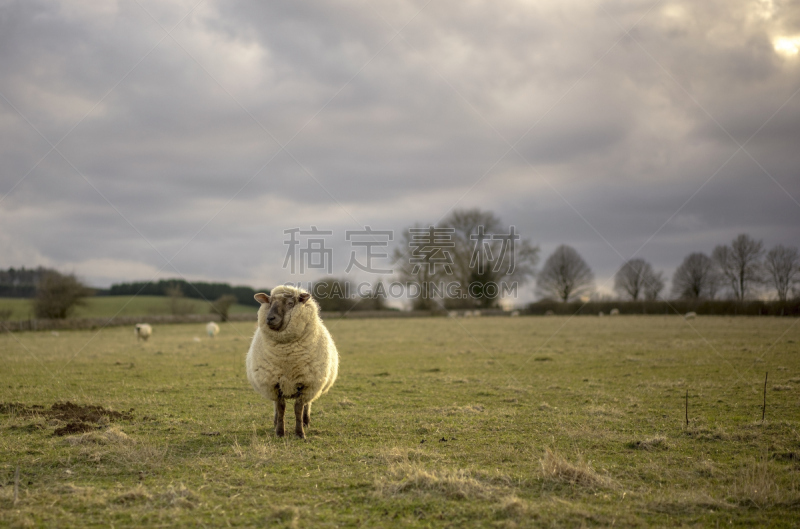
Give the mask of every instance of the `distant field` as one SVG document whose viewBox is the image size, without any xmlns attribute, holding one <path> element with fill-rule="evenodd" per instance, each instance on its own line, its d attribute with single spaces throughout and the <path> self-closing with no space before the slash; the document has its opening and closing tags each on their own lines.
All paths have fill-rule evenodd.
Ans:
<svg viewBox="0 0 800 529">
<path fill-rule="evenodd" d="M 169 314 L 168 298 L 160 296 L 102 296 L 86 298 L 87 305 L 77 307 L 71 317 L 82 318 L 120 316 L 157 315 Z M 0 310 L 12 308 L 13 312 L 10 319 L 28 319 L 33 317 L 33 313 L 31 299 L 0 298 Z M 202 300 L 186 298 L 182 301 L 191 305 L 194 313 L 203 314 L 210 312 L 208 303 Z M 256 312 L 257 308 L 237 304 L 231 307 L 230 313 Z"/>
<path fill-rule="evenodd" d="M 341 352 L 340 378 L 330 393 L 315 403 L 306 441 L 275 438 L 271 422 L 272 406 L 250 388 L 244 374 L 244 358 L 255 324 L 224 324 L 217 339 L 206 338 L 201 324 L 155 326 L 150 342 L 136 343 L 131 328 L 0 335 L 0 418 L 0 526 L 81 527 L 85 526 L 410 527 L 684 527 L 800 527 L 800 330 L 797 319 L 701 317 L 688 323 L 679 317 L 623 316 L 613 317 L 426 318 L 327 321 Z M 105 409 L 67 419 L 51 406 L 59 400 L 130 413 L 104 418 Z M 761 422 L 764 375 L 768 370 L 766 422 Z M 20 470 L 15 504 L 15 469 Z M 684 424 L 687 391 L 689 426 Z"/>
</svg>

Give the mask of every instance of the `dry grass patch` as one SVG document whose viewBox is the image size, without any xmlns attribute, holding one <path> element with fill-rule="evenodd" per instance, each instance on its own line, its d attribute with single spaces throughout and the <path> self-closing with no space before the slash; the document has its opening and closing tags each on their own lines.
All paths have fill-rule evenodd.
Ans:
<svg viewBox="0 0 800 529">
<path fill-rule="evenodd" d="M 422 450 L 396 447 L 395 447 L 381 451 L 378 456 L 386 463 L 390 465 L 401 463 L 411 463 L 429 461 L 432 459 L 431 455 Z"/>
<path fill-rule="evenodd" d="M 614 484 L 610 479 L 597 473 L 591 466 L 590 462 L 585 462 L 580 455 L 574 464 L 566 459 L 558 453 L 547 448 L 544 457 L 540 460 L 541 472 L 544 480 L 553 483 L 575 485 L 589 489 L 604 488 L 612 488 Z"/>
<path fill-rule="evenodd" d="M 718 427 L 710 428 L 699 426 L 691 426 L 684 430 L 685 435 L 697 440 L 712 441 L 724 441 L 730 439 L 730 435 L 726 432 Z"/>
<path fill-rule="evenodd" d="M 537 516 L 529 503 L 513 494 L 502 498 L 501 498 L 496 509 L 496 512 L 503 517 L 518 520 L 535 518 Z"/>
<path fill-rule="evenodd" d="M 268 460 L 273 458 L 277 450 L 275 446 L 265 441 L 258 438 L 254 438 L 251 443 L 250 448 L 254 455 L 256 457 L 261 460 Z"/>
<path fill-rule="evenodd" d="M 192 508 L 196 506 L 198 500 L 196 495 L 182 483 L 181 483 L 176 486 L 171 484 L 162 493 L 154 493 L 147 489 L 144 485 L 140 484 L 135 487 L 116 496 L 112 501 L 118 504 L 149 503 L 154 502 L 159 504 L 173 507 Z"/>
<path fill-rule="evenodd" d="M 143 468 L 156 469 L 162 467 L 168 452 L 168 446 L 160 447 L 147 443 L 129 441 L 116 444 L 104 441 L 98 442 L 92 440 L 87 442 L 75 442 L 75 446 L 80 446 L 80 456 L 92 463 L 98 463 L 103 461 L 125 467 L 129 470 L 139 470 Z"/>
<path fill-rule="evenodd" d="M 67 483 L 58 489 L 59 493 L 75 495 L 80 496 L 88 496 L 93 495 L 95 491 L 94 487 L 82 487 L 71 483 Z"/>
<path fill-rule="evenodd" d="M 702 512 L 727 510 L 735 508 L 735 505 L 713 497 L 704 491 L 698 491 L 696 492 L 690 492 L 673 497 L 660 499 L 649 503 L 647 508 L 651 511 L 673 515 L 693 515 Z"/>
<path fill-rule="evenodd" d="M 704 460 L 697 465 L 696 472 L 701 477 L 709 478 L 716 477 L 719 472 L 716 466 L 712 461 L 708 460 Z"/>
<path fill-rule="evenodd" d="M 85 506 L 98 507 L 106 506 L 106 493 L 91 486 L 84 487 L 70 483 L 67 483 L 54 490 L 60 496 L 71 496 L 80 500 L 81 504 Z"/>
<path fill-rule="evenodd" d="M 277 451 L 277 447 L 273 445 L 267 440 L 261 439 L 254 433 L 251 438 L 249 445 L 244 447 L 239 444 L 237 439 L 234 439 L 234 443 L 231 448 L 236 456 L 241 459 L 255 459 L 260 463 L 273 459 Z"/>
<path fill-rule="evenodd" d="M 169 486 L 166 491 L 158 495 L 158 499 L 173 507 L 194 508 L 196 505 L 198 500 L 196 495 L 182 483 L 181 483 L 176 486 L 172 485 Z"/>
<path fill-rule="evenodd" d="M 152 501 L 153 497 L 152 495 L 143 485 L 139 484 L 134 488 L 127 491 L 115 497 L 113 501 L 120 504 L 127 504 Z"/>
<path fill-rule="evenodd" d="M 626 447 L 633 449 L 649 451 L 660 450 L 667 450 L 669 447 L 665 436 L 658 436 L 648 439 L 638 440 L 627 443 Z"/>
<path fill-rule="evenodd" d="M 493 485 L 477 479 L 467 469 L 427 469 L 415 463 L 401 463 L 390 466 L 386 475 L 375 482 L 376 495 L 383 497 L 390 497 L 405 493 L 432 494 L 440 495 L 450 499 L 485 499 L 493 497 L 497 492 L 497 488 Z"/>
<path fill-rule="evenodd" d="M 103 431 L 92 431 L 81 435 L 66 437 L 65 442 L 71 445 L 88 445 L 95 444 L 104 445 L 135 444 L 134 440 L 116 426 L 112 426 Z"/>
<path fill-rule="evenodd" d="M 147 442 L 141 442 L 134 439 L 118 428 L 113 426 L 101 431 L 93 431 L 79 435 L 66 437 L 63 442 L 66 445 L 79 448 L 79 456 L 89 462 L 96 463 L 103 461 L 124 466 L 130 468 L 140 469 L 143 467 L 156 468 L 162 465 L 168 453 L 168 446 L 159 447 Z"/>
<path fill-rule="evenodd" d="M 761 509 L 772 508 L 780 506 L 800 506 L 800 496 L 793 478 L 791 487 L 782 486 L 779 482 L 779 474 L 783 471 L 780 467 L 768 460 L 757 460 L 743 469 L 736 478 L 730 492 L 731 499 L 739 504 Z"/>
</svg>

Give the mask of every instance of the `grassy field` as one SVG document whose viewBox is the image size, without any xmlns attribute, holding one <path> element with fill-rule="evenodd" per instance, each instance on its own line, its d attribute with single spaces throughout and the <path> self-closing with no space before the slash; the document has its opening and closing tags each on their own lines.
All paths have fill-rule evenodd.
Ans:
<svg viewBox="0 0 800 529">
<path fill-rule="evenodd" d="M 157 326 L 149 343 L 137 343 L 128 327 L 86 332 L 0 334 L 0 499 L 0 526 L 187 526 L 366 527 L 737 526 L 800 527 L 800 326 L 797 319 L 701 317 L 689 323 L 678 317 L 626 316 L 611 318 L 538 317 L 453 319 L 333 320 L 327 322 L 341 353 L 340 378 L 332 390 L 315 404 L 306 441 L 275 438 L 271 425 L 271 406 L 248 386 L 243 361 L 254 326 L 250 323 L 224 324 L 217 339 L 205 338 L 202 325 Z M 768 370 L 766 420 L 761 422 L 764 375 Z M 52 405 L 64 401 L 103 409 Z M 689 425 L 684 425 L 687 390 Z"/>
<path fill-rule="evenodd" d="M 78 318 L 110 317 L 115 315 L 120 316 L 159 315 L 170 313 L 167 297 L 159 296 L 102 296 L 86 298 L 86 305 L 76 307 L 71 317 Z M 0 310 L 9 309 L 13 311 L 9 319 L 14 320 L 28 319 L 33 317 L 33 312 L 31 300 L 14 298 L 0 298 Z M 192 313 L 199 314 L 209 313 L 209 304 L 203 300 L 186 298 L 180 301 L 192 307 Z M 230 313 L 255 312 L 257 308 L 237 304 L 232 306 Z"/>
</svg>

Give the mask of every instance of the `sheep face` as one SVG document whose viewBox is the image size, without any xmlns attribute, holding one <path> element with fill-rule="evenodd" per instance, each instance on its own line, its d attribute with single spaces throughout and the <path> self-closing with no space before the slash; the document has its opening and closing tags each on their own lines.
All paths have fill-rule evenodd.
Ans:
<svg viewBox="0 0 800 529">
<path fill-rule="evenodd" d="M 255 299 L 261 303 L 263 308 L 267 308 L 265 320 L 266 327 L 270 330 L 277 333 L 281 333 L 287 330 L 291 324 L 292 316 L 295 311 L 304 309 L 306 303 L 310 298 L 310 294 L 293 289 L 290 290 L 283 287 L 278 287 L 273 290 L 271 297 L 261 293 L 255 295 Z"/>
</svg>

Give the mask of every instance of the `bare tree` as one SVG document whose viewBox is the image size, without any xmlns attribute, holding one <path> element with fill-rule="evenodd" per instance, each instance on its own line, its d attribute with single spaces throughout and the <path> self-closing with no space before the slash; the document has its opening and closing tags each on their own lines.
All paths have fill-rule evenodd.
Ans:
<svg viewBox="0 0 800 529">
<path fill-rule="evenodd" d="M 639 299 L 639 296 L 645 294 L 646 285 L 652 280 L 654 273 L 651 265 L 643 259 L 639 258 L 635 258 L 628 261 L 620 268 L 615 277 L 614 289 L 622 296 L 626 296 L 635 301 Z"/>
<path fill-rule="evenodd" d="M 37 318 L 65 319 L 76 306 L 85 304 L 85 298 L 93 294 L 92 290 L 81 284 L 73 274 L 65 275 L 55 271 L 49 271 L 41 277 L 37 286 L 37 292 L 34 301 L 34 312 Z"/>
<path fill-rule="evenodd" d="M 475 208 L 453 210 L 442 222 L 443 227 L 452 229 L 455 245 L 453 249 L 455 278 L 472 297 L 474 305 L 486 308 L 496 306 L 500 299 L 489 292 L 491 284 L 497 285 L 504 281 L 515 281 L 519 284 L 523 284 L 535 277 L 535 267 L 538 261 L 539 248 L 520 236 L 512 226 L 505 225 L 494 213 Z"/>
<path fill-rule="evenodd" d="M 432 236 L 428 244 L 422 252 L 414 252 L 413 248 L 418 242 L 412 230 L 424 230 L 419 224 L 404 230 L 393 253 L 393 258 L 395 270 L 401 281 L 407 284 L 413 284 L 426 291 L 412 298 L 411 305 L 414 310 L 430 310 L 438 307 L 438 303 L 428 291 L 428 286 L 438 277 L 442 274 L 441 270 L 447 259 L 449 248 L 444 247 L 445 242 Z"/>
<path fill-rule="evenodd" d="M 731 246 L 721 245 L 714 249 L 712 256 L 722 276 L 727 280 L 735 299 L 741 301 L 747 298 L 753 289 L 762 279 L 762 268 L 761 259 L 763 255 L 763 241 L 756 241 L 745 234 L 741 234 L 732 242 Z"/>
<path fill-rule="evenodd" d="M 564 302 L 590 293 L 594 287 L 594 275 L 587 264 L 574 248 L 566 245 L 561 245 L 549 256 L 537 277 L 536 284 L 537 293 L 543 297 L 554 297 Z"/>
<path fill-rule="evenodd" d="M 695 252 L 686 257 L 683 262 L 675 271 L 672 281 L 672 296 L 688 299 L 713 299 L 719 287 L 720 279 L 713 260 L 702 252 Z"/>
<path fill-rule="evenodd" d="M 790 290 L 794 284 L 800 283 L 800 255 L 796 247 L 785 247 L 782 245 L 778 245 L 770 250 L 766 256 L 764 267 L 769 277 L 769 281 L 776 290 L 780 301 L 786 301 Z"/>
<path fill-rule="evenodd" d="M 423 291 L 412 302 L 415 309 L 428 309 L 439 308 L 440 304 L 490 307 L 499 303 L 499 298 L 489 294 L 490 284 L 497 285 L 504 281 L 514 281 L 521 285 L 534 277 L 539 249 L 528 240 L 524 239 L 510 226 L 504 226 L 500 219 L 491 212 L 475 209 L 453 211 L 437 226 L 421 227 L 417 225 L 404 232 L 394 253 L 395 267 L 401 279 L 419 285 Z M 461 293 L 469 295 L 461 299 L 448 298 L 437 301 L 433 298 L 438 296 L 428 288 L 432 283 L 458 283 Z"/>
<path fill-rule="evenodd" d="M 645 277 L 644 294 L 645 299 L 649 301 L 653 301 L 657 299 L 665 286 L 664 273 L 661 271 L 657 272 L 651 271 L 649 276 Z"/>
<path fill-rule="evenodd" d="M 222 322 L 227 322 L 229 318 L 229 313 L 231 306 L 237 302 L 237 298 L 230 294 L 224 294 L 211 303 L 210 312 L 212 314 L 219 314 Z"/>
</svg>

